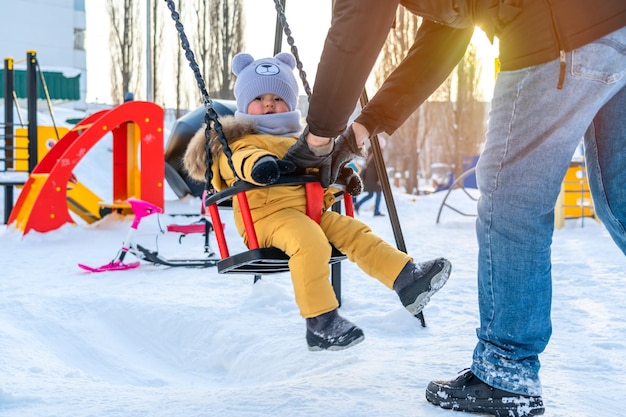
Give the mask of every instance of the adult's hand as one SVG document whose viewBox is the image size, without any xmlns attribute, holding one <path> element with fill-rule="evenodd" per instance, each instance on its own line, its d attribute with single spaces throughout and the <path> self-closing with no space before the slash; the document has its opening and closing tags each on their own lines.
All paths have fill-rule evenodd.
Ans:
<svg viewBox="0 0 626 417">
<path fill-rule="evenodd" d="M 332 142 L 322 146 L 313 146 L 314 152 L 307 142 L 307 136 L 309 131 L 307 127 L 294 145 L 288 151 L 284 156 L 283 160 L 293 163 L 297 168 L 297 173 L 302 173 L 309 168 L 318 168 L 321 185 L 326 188 L 333 182 L 331 176 L 332 151 L 333 147 Z"/>
<path fill-rule="evenodd" d="M 335 146 L 332 155 L 331 168 L 330 173 L 331 177 L 330 182 L 335 182 L 342 167 L 351 160 L 357 157 L 364 157 L 364 146 L 359 146 L 352 126 L 349 126 L 337 139 L 335 142 Z"/>
</svg>

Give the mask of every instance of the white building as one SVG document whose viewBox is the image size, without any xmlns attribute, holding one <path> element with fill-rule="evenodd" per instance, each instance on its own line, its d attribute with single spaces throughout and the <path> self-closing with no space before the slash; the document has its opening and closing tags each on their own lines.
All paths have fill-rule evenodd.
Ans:
<svg viewBox="0 0 626 417">
<path fill-rule="evenodd" d="M 86 62 L 85 39 L 86 23 L 85 0 L 3 0 L 0 13 L 0 26 L 2 33 L 0 37 L 0 59 L 13 58 L 16 80 L 21 76 L 18 72 L 25 71 L 25 62 L 27 51 L 35 51 L 38 63 L 45 76 L 51 96 L 56 95 L 55 99 L 71 100 L 66 97 L 77 97 L 76 86 L 78 80 L 78 99 L 72 100 L 76 109 L 86 109 L 87 66 Z M 4 89 L 2 85 L 2 94 L 4 98 Z M 19 87 L 16 81 L 15 90 Z"/>
</svg>

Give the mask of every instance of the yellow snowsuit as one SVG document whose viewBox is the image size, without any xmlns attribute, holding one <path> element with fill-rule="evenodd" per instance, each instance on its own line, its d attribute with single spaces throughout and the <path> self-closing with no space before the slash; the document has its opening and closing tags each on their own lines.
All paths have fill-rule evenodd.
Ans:
<svg viewBox="0 0 626 417">
<path fill-rule="evenodd" d="M 305 186 L 275 186 L 256 189 L 246 192 L 260 247 L 275 247 L 283 251 L 290 257 L 289 264 L 296 302 L 304 319 L 314 317 L 337 308 L 338 304 L 329 279 L 330 269 L 331 244 L 359 266 L 364 272 L 391 288 L 400 271 L 412 258 L 376 236 L 367 225 L 356 219 L 328 210 L 335 201 L 332 191 L 325 189 L 324 202 L 324 211 L 318 224 L 306 215 L 306 203 Z M 296 141 L 294 137 L 275 136 L 257 133 L 256 127 L 252 121 L 225 117 L 221 123 L 232 152 L 232 161 L 237 174 L 241 179 L 259 185 L 251 179 L 251 169 L 260 157 L 271 155 L 281 158 Z M 192 178 L 204 182 L 205 172 L 204 127 L 191 140 L 184 158 L 185 167 Z M 218 191 L 233 185 L 235 178 L 215 134 L 212 129 L 213 185 Z M 235 198 L 233 202 L 235 225 L 247 243 L 240 211 Z"/>
</svg>

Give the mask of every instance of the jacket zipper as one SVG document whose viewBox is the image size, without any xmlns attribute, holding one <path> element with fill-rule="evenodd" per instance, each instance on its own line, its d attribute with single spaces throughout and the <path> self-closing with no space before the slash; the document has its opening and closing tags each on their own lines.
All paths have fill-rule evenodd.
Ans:
<svg viewBox="0 0 626 417">
<path fill-rule="evenodd" d="M 564 81 L 566 69 L 566 58 L 565 51 L 561 49 L 559 55 L 560 53 L 560 68 L 558 81 L 557 85 L 557 89 L 562 89 Z"/>
<path fill-rule="evenodd" d="M 563 87 L 566 71 L 566 56 L 565 51 L 562 47 L 560 39 L 554 20 L 554 16 L 552 12 L 552 8 L 550 2 L 550 0 L 546 0 L 547 7 L 550 11 L 550 16 L 552 24 L 553 32 L 557 41 L 557 45 L 559 50 L 559 75 L 557 84 L 556 89 L 562 89 Z"/>
</svg>

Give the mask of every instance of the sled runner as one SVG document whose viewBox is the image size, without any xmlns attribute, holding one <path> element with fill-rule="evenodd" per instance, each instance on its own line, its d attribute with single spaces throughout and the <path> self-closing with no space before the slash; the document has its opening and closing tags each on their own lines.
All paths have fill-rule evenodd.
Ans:
<svg viewBox="0 0 626 417">
<path fill-rule="evenodd" d="M 153 214 L 162 213 L 162 209 L 148 202 L 139 199 L 129 198 L 128 201 L 134 214 L 134 218 L 129 231 L 122 245 L 115 258 L 107 264 L 98 267 L 94 267 L 83 264 L 78 264 L 79 267 L 89 272 L 98 272 L 119 271 L 137 268 L 142 263 L 139 261 L 129 263 L 123 262 L 129 252 L 137 258 L 151 263 L 174 267 L 184 266 L 187 267 L 205 267 L 214 266 L 219 259 L 216 256 L 209 246 L 209 236 L 210 232 L 213 228 L 211 222 L 205 219 L 201 219 L 198 223 L 190 225 L 169 225 L 167 231 L 181 233 L 179 240 L 184 236 L 191 233 L 204 233 L 205 237 L 204 252 L 207 258 L 191 259 L 169 259 L 162 256 L 156 251 L 152 251 L 140 245 L 135 243 L 134 238 L 140 223 L 143 218 Z"/>
</svg>

